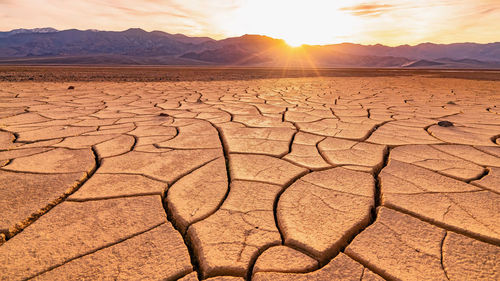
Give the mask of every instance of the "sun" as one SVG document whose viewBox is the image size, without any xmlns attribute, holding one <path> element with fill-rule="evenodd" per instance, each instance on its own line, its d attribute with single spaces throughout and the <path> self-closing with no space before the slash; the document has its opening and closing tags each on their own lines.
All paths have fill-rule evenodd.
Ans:
<svg viewBox="0 0 500 281">
<path fill-rule="evenodd" d="M 233 15 L 230 26 L 226 24 L 227 29 L 227 33 L 236 36 L 247 34 L 260 34 L 269 36 L 275 38 L 284 39 L 291 47 L 298 47 L 304 44 L 315 45 L 323 45 L 327 44 L 338 43 L 359 30 L 351 15 L 342 11 L 342 6 L 345 5 L 345 1 L 335 1 L 313 0 L 304 1 L 276 0 L 272 1 L 266 0 L 253 0 L 244 2 Z"/>
<path fill-rule="evenodd" d="M 299 38 L 295 39 L 284 39 L 288 46 L 289 44 L 289 46 L 294 48 L 303 47 L 301 46 L 305 45 L 301 39 Z"/>
</svg>

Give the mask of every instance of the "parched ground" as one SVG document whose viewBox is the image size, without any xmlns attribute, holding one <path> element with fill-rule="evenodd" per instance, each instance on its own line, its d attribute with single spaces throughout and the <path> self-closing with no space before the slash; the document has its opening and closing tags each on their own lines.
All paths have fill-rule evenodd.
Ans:
<svg viewBox="0 0 500 281">
<path fill-rule="evenodd" d="M 0 82 L 0 280 L 273 280 L 500 280 L 500 82 L 414 76 L 399 77 L 336 77 L 221 81 L 139 82 Z"/>
</svg>

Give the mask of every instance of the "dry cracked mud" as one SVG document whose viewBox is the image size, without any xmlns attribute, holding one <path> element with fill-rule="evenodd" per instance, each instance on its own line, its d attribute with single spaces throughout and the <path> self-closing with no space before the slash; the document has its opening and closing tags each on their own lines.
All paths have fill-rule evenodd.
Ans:
<svg viewBox="0 0 500 281">
<path fill-rule="evenodd" d="M 299 78 L 224 81 L 144 82 L 75 82 L 73 91 L 63 82 L 0 82 L 0 280 L 249 280 L 500 280 L 500 82 L 414 76 L 404 77 L 355 77 Z"/>
</svg>

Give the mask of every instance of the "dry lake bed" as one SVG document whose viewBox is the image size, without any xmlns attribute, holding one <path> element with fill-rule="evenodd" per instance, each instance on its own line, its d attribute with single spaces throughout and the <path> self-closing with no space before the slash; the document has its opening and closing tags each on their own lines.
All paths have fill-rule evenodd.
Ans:
<svg viewBox="0 0 500 281">
<path fill-rule="evenodd" d="M 204 70 L 197 81 L 197 69 L 189 68 L 189 80 L 185 74 L 139 79 L 141 71 L 120 81 L 120 70 L 97 69 L 71 74 L 71 70 L 2 68 L 0 90 L 0 280 L 265 280 L 500 280 L 500 72 L 434 72 L 371 70 L 338 72 L 320 77 L 302 77 L 300 72 L 279 79 L 279 71 L 238 70 L 229 76 Z M 158 71 L 145 69 L 145 77 Z M 101 81 L 106 70 L 110 81 Z"/>
</svg>

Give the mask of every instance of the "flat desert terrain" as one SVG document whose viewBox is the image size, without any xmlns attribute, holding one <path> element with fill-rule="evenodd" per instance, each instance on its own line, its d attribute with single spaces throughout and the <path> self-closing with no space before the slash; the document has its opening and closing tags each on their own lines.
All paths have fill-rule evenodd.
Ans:
<svg viewBox="0 0 500 281">
<path fill-rule="evenodd" d="M 1 67 L 0 76 L 0 280 L 213 280 L 217 281 L 270 280 L 500 280 L 500 84 L 498 72 L 472 72 L 369 70 L 322 71 L 322 77 L 314 77 L 314 72 L 289 74 L 279 80 L 280 71 L 248 70 L 215 71 L 191 69 L 159 75 L 154 69 L 144 69 L 142 75 L 129 69 L 49 69 Z"/>
</svg>

